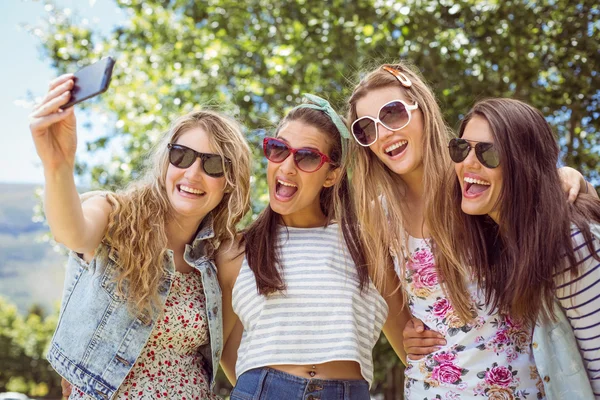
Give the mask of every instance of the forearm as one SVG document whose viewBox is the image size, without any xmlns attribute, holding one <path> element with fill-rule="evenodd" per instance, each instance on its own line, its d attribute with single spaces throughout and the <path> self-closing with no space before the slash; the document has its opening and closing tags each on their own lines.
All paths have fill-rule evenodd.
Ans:
<svg viewBox="0 0 600 400">
<path fill-rule="evenodd" d="M 224 346 L 221 359 L 221 366 L 230 383 L 235 386 L 236 382 L 235 366 L 237 361 L 237 354 L 243 332 L 243 326 L 239 320 L 238 320 L 229 337 Z"/>
<path fill-rule="evenodd" d="M 402 333 L 407 323 L 410 319 L 410 314 L 405 307 L 399 314 L 389 315 L 383 327 L 383 332 L 388 340 L 392 348 L 406 367 L 408 364 L 406 351 L 404 350 Z"/>
</svg>

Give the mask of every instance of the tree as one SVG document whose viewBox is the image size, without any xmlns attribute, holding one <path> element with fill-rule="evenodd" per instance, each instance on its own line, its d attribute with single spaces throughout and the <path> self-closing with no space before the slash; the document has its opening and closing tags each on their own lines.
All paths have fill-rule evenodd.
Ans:
<svg viewBox="0 0 600 400">
<path fill-rule="evenodd" d="M 114 124 L 106 127 L 106 136 L 88 144 L 89 156 L 117 141 L 122 149 L 108 164 L 94 165 L 81 156 L 78 173 L 91 174 L 94 185 L 111 188 L 137 176 L 141 170 L 145 152 L 173 118 L 200 105 L 216 106 L 235 116 L 246 126 L 248 138 L 258 156 L 260 139 L 288 109 L 299 101 L 302 92 L 312 92 L 328 98 L 341 109 L 354 84 L 368 66 L 403 58 L 417 65 L 436 93 L 450 125 L 455 127 L 461 117 L 477 99 L 493 96 L 507 96 L 519 98 L 542 110 L 554 126 L 563 151 L 565 162 L 599 183 L 600 78 L 598 71 L 600 48 L 598 38 L 600 7 L 596 1 L 540 0 L 456 0 L 408 0 L 401 2 L 390 0 L 297 0 L 199 1 L 185 0 L 119 0 L 118 4 L 129 18 L 127 24 L 116 27 L 109 37 L 102 37 L 75 15 L 67 16 L 55 7 L 49 12 L 46 26 L 29 28 L 39 37 L 43 52 L 58 72 L 72 71 L 107 54 L 116 55 L 117 63 L 110 92 L 101 99 L 87 104 L 97 113 L 105 113 Z M 265 198 L 264 164 L 258 162 L 253 179 L 254 213 L 263 207 Z"/>
<path fill-rule="evenodd" d="M 17 307 L 0 297 L 0 366 L 0 391 L 8 390 L 25 392 L 33 396 L 60 396 L 60 377 L 54 372 L 45 358 L 45 354 L 57 322 L 57 315 L 52 315 L 44 318 L 38 306 L 32 307 L 32 312 L 24 318 L 18 314 Z"/>
<path fill-rule="evenodd" d="M 437 93 L 449 122 L 453 127 L 476 99 L 491 96 L 510 96 L 522 99 L 541 109 L 555 126 L 562 145 L 566 163 L 580 169 L 592 178 L 598 179 L 600 77 L 597 71 L 600 59 L 598 36 L 600 7 L 597 2 L 586 0 L 577 3 L 569 1 L 435 1 L 409 0 L 401 3 L 381 0 L 335 1 L 300 0 L 293 2 L 258 0 L 239 2 L 228 0 L 202 2 L 121 0 L 116 2 L 130 18 L 126 26 L 116 27 L 111 37 L 101 37 L 74 16 L 67 17 L 55 6 L 49 13 L 48 24 L 40 29 L 30 28 L 41 38 L 43 51 L 59 72 L 72 71 L 107 54 L 116 54 L 118 61 L 110 94 L 95 105 L 115 119 L 116 125 L 107 127 L 106 136 L 88 145 L 91 154 L 116 139 L 124 142 L 123 152 L 115 155 L 112 163 L 91 169 L 94 181 L 103 187 L 121 184 L 140 172 L 143 155 L 157 136 L 174 117 L 199 105 L 216 105 L 235 115 L 247 127 L 250 141 L 257 145 L 263 129 L 270 129 L 286 109 L 298 102 L 300 94 L 307 91 L 323 95 L 341 108 L 358 74 L 367 65 L 404 57 L 418 66 Z"/>
</svg>

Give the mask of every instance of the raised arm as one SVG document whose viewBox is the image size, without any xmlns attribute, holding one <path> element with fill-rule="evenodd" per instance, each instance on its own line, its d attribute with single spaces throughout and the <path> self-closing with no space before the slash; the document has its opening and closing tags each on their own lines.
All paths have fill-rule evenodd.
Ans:
<svg viewBox="0 0 600 400">
<path fill-rule="evenodd" d="M 73 107 L 63 110 L 59 108 L 68 102 L 73 84 L 73 74 L 65 74 L 50 82 L 48 93 L 39 105 L 35 107 L 30 116 L 30 128 L 37 153 L 42 163 L 45 177 L 44 206 L 46 217 L 55 240 L 78 253 L 92 253 L 99 244 L 105 232 L 110 211 L 110 205 L 103 197 L 91 198 L 82 205 L 76 189 L 74 177 L 75 154 L 77 145 L 76 122 Z"/>
</svg>

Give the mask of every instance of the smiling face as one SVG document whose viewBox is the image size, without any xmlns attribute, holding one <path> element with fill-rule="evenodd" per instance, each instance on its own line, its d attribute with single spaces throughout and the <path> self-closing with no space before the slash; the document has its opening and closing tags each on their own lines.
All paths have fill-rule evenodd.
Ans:
<svg viewBox="0 0 600 400">
<path fill-rule="evenodd" d="M 215 178 L 207 175 L 202 168 L 201 159 L 197 158 L 192 165 L 187 168 L 178 168 L 169 163 L 167 170 L 165 182 L 168 197 L 176 217 L 194 218 L 200 221 L 222 201 L 226 182 L 224 177 Z M 209 134 L 199 127 L 195 127 L 181 134 L 174 143 L 182 145 L 202 153 L 216 153 L 210 142 Z"/>
<path fill-rule="evenodd" d="M 303 227 L 321 224 L 325 217 L 320 205 L 320 195 L 323 188 L 331 187 L 335 182 L 340 169 L 333 169 L 330 163 L 323 164 L 319 170 L 310 173 L 301 171 L 294 163 L 293 155 L 291 153 L 282 163 L 268 162 L 267 169 L 267 179 L 269 190 L 270 206 L 272 210 L 280 215 L 287 226 Z M 326 155 L 330 155 L 331 146 L 328 142 L 326 134 L 313 126 L 298 120 L 293 120 L 288 122 L 279 130 L 277 138 L 285 142 L 291 147 L 297 149 L 305 148 L 318 150 Z"/>
<path fill-rule="evenodd" d="M 400 130 L 394 131 L 388 129 L 378 123 L 378 140 L 373 144 L 369 148 L 388 168 L 400 176 L 421 173 L 423 168 L 423 117 L 419 108 L 411 112 L 411 120 L 409 124 Z M 411 106 L 414 102 L 405 95 L 403 90 L 397 85 L 370 90 L 356 102 L 356 108 L 357 118 L 368 116 L 377 118 L 380 108 L 385 104 L 394 100 L 402 100 Z"/>
<path fill-rule="evenodd" d="M 500 206 L 499 202 L 500 194 L 502 190 L 502 163 L 496 168 L 485 168 L 477 158 L 473 147 L 463 162 L 455 163 L 455 171 L 458 178 L 462 193 L 462 198 L 461 207 L 463 212 L 470 215 L 489 215 L 498 224 Z M 465 127 L 462 138 L 470 142 L 471 146 L 474 147 L 476 142 L 483 142 L 494 143 L 494 138 L 489 124 L 486 119 L 475 114 Z"/>
</svg>

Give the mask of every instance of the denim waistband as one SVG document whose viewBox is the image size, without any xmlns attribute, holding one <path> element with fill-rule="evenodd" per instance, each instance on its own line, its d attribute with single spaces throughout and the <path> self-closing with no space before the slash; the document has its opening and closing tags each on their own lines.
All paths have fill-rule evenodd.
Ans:
<svg viewBox="0 0 600 400">
<path fill-rule="evenodd" d="M 305 378 L 301 377 L 278 370 L 273 368 L 268 367 L 265 367 L 254 370 L 257 371 L 266 370 L 270 374 L 286 380 L 292 382 L 298 383 L 303 385 L 314 384 L 324 385 L 331 386 L 340 386 L 347 385 L 345 386 L 360 385 L 368 385 L 367 381 L 363 379 L 355 379 L 343 380 L 327 379 Z"/>
<path fill-rule="evenodd" d="M 235 400 L 268 400 L 285 398 L 287 400 L 327 400 L 331 399 L 340 400 L 369 400 L 369 383 L 363 379 L 341 380 L 306 378 L 297 376 L 268 367 L 263 367 L 244 372 L 239 378 L 231 398 Z"/>
</svg>

